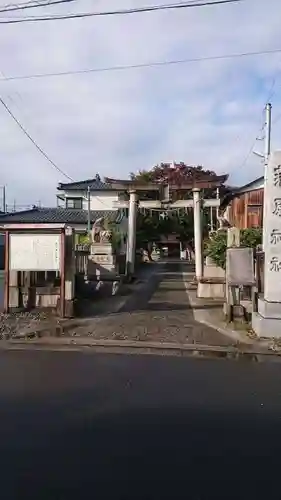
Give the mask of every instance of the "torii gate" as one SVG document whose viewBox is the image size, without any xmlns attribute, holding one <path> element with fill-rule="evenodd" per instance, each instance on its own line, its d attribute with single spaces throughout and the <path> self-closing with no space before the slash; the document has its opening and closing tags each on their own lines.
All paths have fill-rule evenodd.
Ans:
<svg viewBox="0 0 281 500">
<path fill-rule="evenodd" d="M 127 273 L 134 274 L 136 237 L 136 226 L 137 212 L 138 208 L 152 209 L 157 210 L 177 210 L 183 208 L 193 208 L 194 218 L 195 269 L 197 281 L 203 276 L 203 251 L 202 230 L 201 209 L 204 207 L 209 207 L 211 216 L 211 226 L 213 226 L 213 209 L 216 209 L 217 219 L 220 203 L 219 190 L 229 176 L 223 175 L 209 178 L 195 180 L 189 183 L 178 185 L 165 184 L 154 182 L 147 183 L 130 180 L 119 180 L 107 178 L 106 182 L 110 183 L 116 190 L 129 193 L 129 200 L 119 201 L 114 204 L 116 208 L 125 209 L 129 209 L 127 252 L 126 258 L 127 268 Z M 172 202 L 170 195 L 172 191 L 192 191 L 193 195 L 193 199 L 185 199 Z M 159 193 L 159 200 L 139 200 L 141 192 L 146 192 L 148 191 L 154 191 Z M 204 189 L 216 189 L 216 198 L 201 199 L 200 192 Z"/>
</svg>

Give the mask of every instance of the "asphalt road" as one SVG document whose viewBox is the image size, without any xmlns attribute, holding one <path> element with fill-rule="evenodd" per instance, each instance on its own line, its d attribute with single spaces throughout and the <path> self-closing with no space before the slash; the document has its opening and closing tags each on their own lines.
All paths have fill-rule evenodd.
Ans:
<svg viewBox="0 0 281 500">
<path fill-rule="evenodd" d="M 183 358 L 104 354 L 81 352 L 19 351 L 0 351 L 0 492 L 3 499 L 71 500 L 88 498 L 99 499 L 209 499 L 280 498 L 281 430 L 281 364 Z"/>
</svg>

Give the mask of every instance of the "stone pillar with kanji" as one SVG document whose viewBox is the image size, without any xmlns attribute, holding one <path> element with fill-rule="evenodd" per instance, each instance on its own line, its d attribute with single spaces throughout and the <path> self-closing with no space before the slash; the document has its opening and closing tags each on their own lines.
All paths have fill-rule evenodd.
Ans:
<svg viewBox="0 0 281 500">
<path fill-rule="evenodd" d="M 264 295 L 258 299 L 258 312 L 254 312 L 252 318 L 252 326 L 257 335 L 261 337 L 281 337 L 281 150 L 271 154 L 265 178 L 264 193 L 264 239 L 263 243 L 264 251 Z"/>
</svg>

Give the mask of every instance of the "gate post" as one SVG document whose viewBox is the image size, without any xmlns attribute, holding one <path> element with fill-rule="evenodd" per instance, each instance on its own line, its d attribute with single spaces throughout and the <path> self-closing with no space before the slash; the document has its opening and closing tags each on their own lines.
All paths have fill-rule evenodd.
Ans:
<svg viewBox="0 0 281 500">
<path fill-rule="evenodd" d="M 137 209 L 137 194 L 135 190 L 131 190 L 130 193 L 129 208 L 128 231 L 127 245 L 126 266 L 126 275 L 132 276 L 134 272 L 135 262 L 136 238 L 136 231 Z"/>
<path fill-rule="evenodd" d="M 202 228 L 201 211 L 200 188 L 195 188 L 191 191 L 193 191 L 193 202 L 194 224 L 194 234 L 195 256 L 195 265 L 196 279 L 199 280 L 203 277 L 203 266 L 202 243 Z"/>
</svg>

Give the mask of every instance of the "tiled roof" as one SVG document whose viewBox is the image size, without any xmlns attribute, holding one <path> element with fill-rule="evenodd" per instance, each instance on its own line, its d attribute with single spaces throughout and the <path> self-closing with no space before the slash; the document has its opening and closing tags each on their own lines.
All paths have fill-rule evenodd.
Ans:
<svg viewBox="0 0 281 500">
<path fill-rule="evenodd" d="M 0 217 L 1 224 L 37 223 L 44 223 L 87 224 L 88 211 L 84 210 L 57 208 L 35 208 L 30 210 L 6 214 Z M 122 214 L 119 210 L 111 211 L 91 211 L 91 223 L 95 222 L 98 218 L 103 217 L 112 222 L 119 222 L 122 218 Z"/>
<path fill-rule="evenodd" d="M 60 183 L 57 189 L 60 190 L 65 190 L 69 191 L 82 190 L 87 191 L 88 187 L 92 190 L 102 191 L 107 190 L 112 190 L 117 189 L 108 182 L 103 182 L 98 175 L 95 178 L 86 180 L 68 183 Z"/>
</svg>

